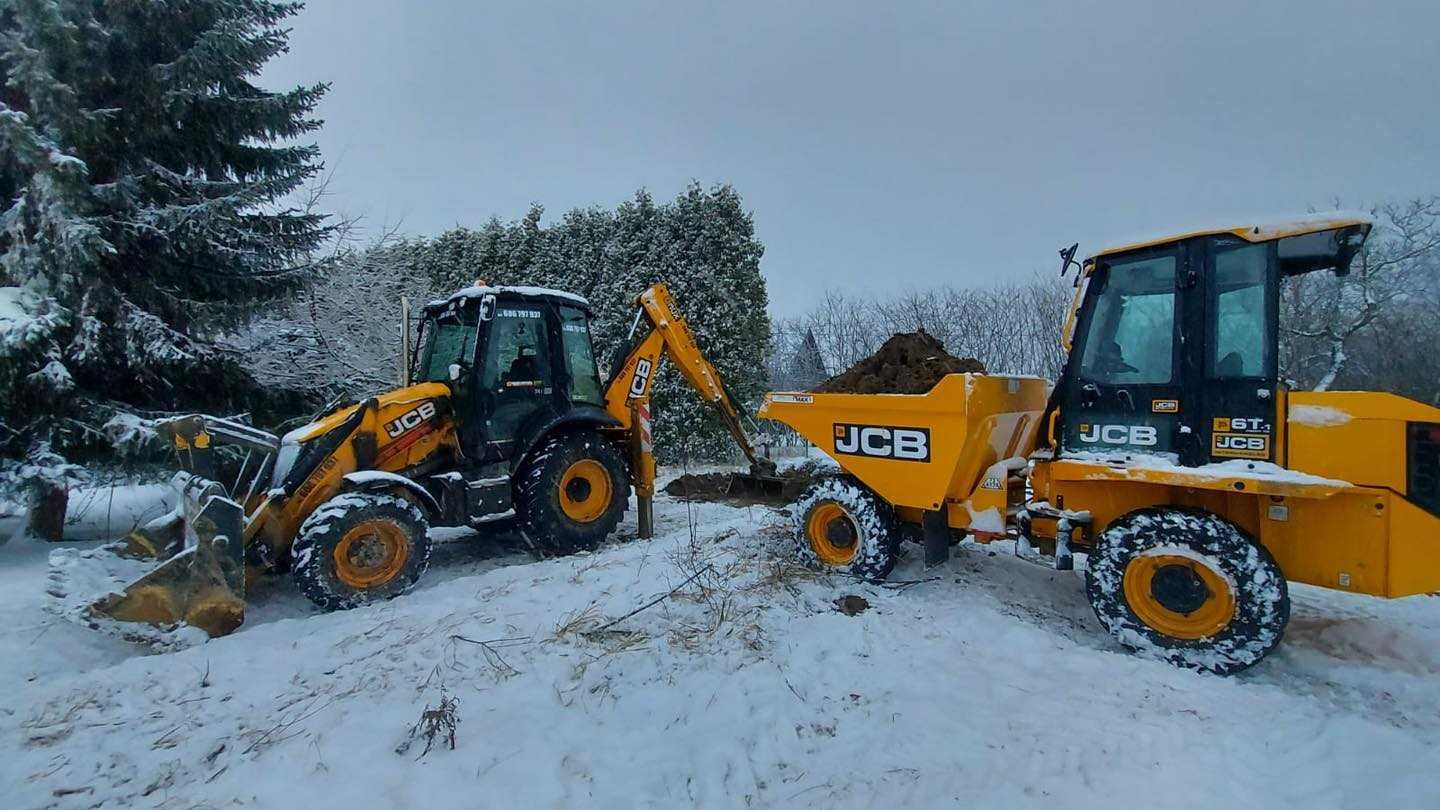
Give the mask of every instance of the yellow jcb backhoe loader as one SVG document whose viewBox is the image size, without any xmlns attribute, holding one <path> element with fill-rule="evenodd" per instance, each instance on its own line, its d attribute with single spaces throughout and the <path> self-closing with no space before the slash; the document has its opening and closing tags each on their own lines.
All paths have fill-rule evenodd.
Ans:
<svg viewBox="0 0 1440 810">
<path fill-rule="evenodd" d="M 637 494 L 640 536 L 651 535 L 655 467 L 650 440 L 649 403 L 654 377 L 666 355 L 720 416 L 752 464 L 751 485 L 776 484 L 773 465 L 758 457 L 718 373 L 701 352 L 663 284 L 641 293 L 633 327 L 609 381 L 600 380 L 590 335 L 591 308 L 581 296 L 540 288 L 475 286 L 424 307 L 414 358 L 407 358 L 406 386 L 333 410 L 282 438 L 220 417 L 194 416 L 168 420 L 157 427 L 176 449 L 184 470 L 175 476 L 181 504 L 173 514 L 129 535 L 117 551 L 163 559 L 158 567 L 83 609 L 85 617 L 172 626 L 183 622 L 216 637 L 234 630 L 244 619 L 246 585 L 262 573 L 288 570 L 306 596 L 325 609 L 343 609 L 400 595 L 413 587 L 426 569 L 431 547 L 430 526 L 473 526 L 513 516 L 530 541 L 556 554 L 595 547 L 618 526 L 633 486 Z M 247 453 L 228 487 L 216 481 L 217 447 L 234 444 Z M 77 582 L 84 579 L 62 568 L 55 576 Z"/>
<path fill-rule="evenodd" d="M 1440 409 L 1382 392 L 1292 392 L 1277 371 L 1279 290 L 1284 277 L 1319 271 L 1346 273 L 1372 227 L 1364 218 L 1321 217 L 1303 221 L 1203 231 L 1105 250 L 1082 262 L 1062 341 L 1069 357 L 1055 386 L 1037 378 L 950 374 L 924 395 L 768 394 L 759 415 L 788 424 L 837 459 L 843 474 L 818 482 L 795 507 L 798 552 L 814 564 L 875 580 L 889 574 L 904 527 L 915 527 L 931 564 L 942 562 L 958 533 L 981 541 L 1021 536 L 1052 554 L 1057 568 L 1070 569 L 1074 550 L 1087 552 L 1086 592 L 1099 620 L 1121 643 L 1174 663 L 1226 674 L 1255 664 L 1279 643 L 1290 614 L 1287 580 L 1391 598 L 1440 590 Z M 1074 246 L 1063 252 L 1065 270 L 1074 264 Z"/>
</svg>

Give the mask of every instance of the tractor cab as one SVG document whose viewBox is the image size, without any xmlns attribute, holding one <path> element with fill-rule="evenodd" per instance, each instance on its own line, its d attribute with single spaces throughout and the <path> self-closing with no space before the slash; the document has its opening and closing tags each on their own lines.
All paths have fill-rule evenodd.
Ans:
<svg viewBox="0 0 1440 810">
<path fill-rule="evenodd" d="M 579 296 L 547 288 L 479 286 L 464 289 L 446 299 L 431 302 L 424 309 L 409 382 L 441 382 L 452 387 L 460 445 L 466 455 L 479 464 L 516 459 L 551 428 L 572 418 L 606 422 L 602 390 L 590 334 L 591 309 L 587 301 Z"/>
<path fill-rule="evenodd" d="M 1370 223 L 1362 218 L 1332 216 L 1308 221 L 1197 232 L 1105 250 L 1084 261 L 1065 342 L 1070 354 L 1051 403 L 1058 412 L 1055 434 L 1062 455 L 1074 457 L 1094 452 L 1109 457 L 1131 453 L 1159 455 L 1189 467 L 1235 459 L 1283 462 L 1275 456 L 1278 403 L 1285 392 L 1277 369 L 1279 290 L 1284 277 L 1323 270 L 1344 274 L 1369 233 Z"/>
</svg>

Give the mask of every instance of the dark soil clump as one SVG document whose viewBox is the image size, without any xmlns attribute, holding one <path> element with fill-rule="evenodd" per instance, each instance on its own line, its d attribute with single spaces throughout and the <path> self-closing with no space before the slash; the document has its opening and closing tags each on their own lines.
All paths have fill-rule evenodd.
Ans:
<svg viewBox="0 0 1440 810">
<path fill-rule="evenodd" d="M 892 394 L 924 394 L 949 373 L 985 373 L 985 365 L 973 358 L 958 358 L 950 354 L 938 340 L 923 330 L 893 335 L 872 355 L 812 390 L 819 393 Z"/>
<path fill-rule="evenodd" d="M 821 463 L 804 463 L 779 472 L 776 479 L 761 487 L 747 481 L 743 473 L 716 472 L 685 474 L 670 481 L 662 490 L 667 494 L 682 499 L 721 502 L 737 505 L 758 505 L 783 506 L 795 500 L 807 488 L 817 475 L 830 470 Z"/>
</svg>

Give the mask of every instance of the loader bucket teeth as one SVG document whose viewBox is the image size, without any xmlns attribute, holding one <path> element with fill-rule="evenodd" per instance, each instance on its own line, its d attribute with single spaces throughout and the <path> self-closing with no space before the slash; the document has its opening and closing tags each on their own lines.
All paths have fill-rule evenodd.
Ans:
<svg viewBox="0 0 1440 810">
<path fill-rule="evenodd" d="M 166 625 L 182 622 L 205 631 L 211 638 L 229 633 L 243 623 L 245 574 L 243 555 L 243 509 L 224 495 L 219 485 L 193 477 L 182 484 L 184 518 L 175 520 L 186 536 L 186 547 L 129 585 L 121 593 L 108 595 L 91 604 L 90 613 L 121 621 Z"/>
</svg>

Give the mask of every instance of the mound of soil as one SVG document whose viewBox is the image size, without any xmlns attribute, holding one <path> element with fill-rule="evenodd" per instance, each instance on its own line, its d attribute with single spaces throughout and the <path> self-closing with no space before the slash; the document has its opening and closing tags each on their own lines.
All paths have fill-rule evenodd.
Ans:
<svg viewBox="0 0 1440 810">
<path fill-rule="evenodd" d="M 673 479 L 662 489 L 665 493 L 683 499 L 724 502 L 739 505 L 785 505 L 796 499 L 808 486 L 816 475 L 825 469 L 822 465 L 801 465 L 778 473 L 779 483 L 764 489 L 745 486 L 743 481 L 736 481 L 737 474 L 721 472 L 686 474 Z"/>
<path fill-rule="evenodd" d="M 892 335 L 875 353 L 813 389 L 818 393 L 895 394 L 922 394 L 928 392 L 945 375 L 953 373 L 985 373 L 985 365 L 973 358 L 958 358 L 950 354 L 938 340 L 923 330 Z"/>
</svg>

